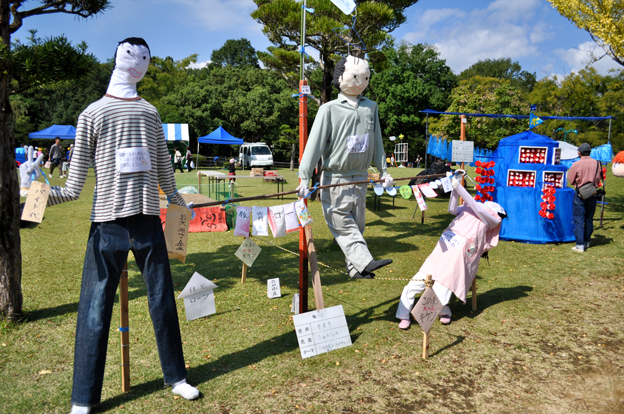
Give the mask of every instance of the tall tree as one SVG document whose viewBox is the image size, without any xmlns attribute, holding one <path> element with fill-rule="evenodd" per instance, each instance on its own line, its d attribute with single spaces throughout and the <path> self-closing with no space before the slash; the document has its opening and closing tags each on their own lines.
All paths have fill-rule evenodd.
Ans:
<svg viewBox="0 0 624 414">
<path fill-rule="evenodd" d="M 452 102 L 446 111 L 453 112 L 461 112 L 485 114 L 503 114 L 508 115 L 527 114 L 529 106 L 523 94 L 508 81 L 494 78 L 484 78 L 477 76 L 467 81 L 460 82 L 460 86 L 454 89 L 451 95 Z M 528 121 L 507 118 L 468 117 L 466 128 L 467 139 L 474 141 L 476 147 L 494 149 L 501 138 L 526 130 L 528 126 Z M 458 139 L 460 135 L 460 124 L 457 116 L 442 116 L 431 121 L 429 130 L 432 134 L 447 138 Z"/>
<path fill-rule="evenodd" d="M 617 0 L 548 0 L 557 11 L 581 29 L 586 30 L 590 35 L 596 44 L 604 50 L 605 54 L 609 56 L 620 65 L 624 66 L 624 27 L 622 23 L 624 20 L 624 2 Z M 604 56 L 593 58 L 597 61 Z"/>
<path fill-rule="evenodd" d="M 306 45 L 318 51 L 320 58 L 319 64 L 323 72 L 323 77 L 320 86 L 320 104 L 330 101 L 335 61 L 349 53 L 363 57 L 362 41 L 370 55 L 393 39 L 388 34 L 407 20 L 402 11 L 419 0 L 412 0 L 358 1 L 354 30 L 342 30 L 344 26 L 351 27 L 353 23 L 353 18 L 344 14 L 329 0 L 307 0 L 308 8 L 314 9 L 314 13 L 308 13 L 306 20 Z M 251 15 L 255 20 L 264 25 L 263 31 L 273 44 L 287 51 L 299 53 L 301 34 L 301 2 L 293 0 L 254 0 L 258 7 Z"/>
<path fill-rule="evenodd" d="M 242 38 L 237 40 L 231 39 L 227 40 L 221 48 L 213 51 L 211 55 L 211 62 L 224 66 L 251 66 L 257 68 L 259 68 L 258 58 L 255 50 L 252 46 L 250 41 L 246 38 Z"/>
<path fill-rule="evenodd" d="M 498 59 L 488 59 L 479 61 L 463 71 L 458 77 L 459 80 L 467 80 L 475 76 L 489 77 L 509 80 L 512 86 L 519 88 L 525 92 L 530 92 L 533 88 L 536 82 L 536 74 L 527 71 L 523 71 L 520 64 L 516 61 L 512 62 L 511 58 L 500 58 Z"/>
<path fill-rule="evenodd" d="M 15 156 L 14 119 L 9 97 L 14 76 L 19 71 L 15 66 L 20 61 L 28 65 L 29 59 L 13 59 L 11 47 L 11 35 L 21 27 L 24 18 L 51 13 L 67 13 L 86 18 L 106 10 L 110 6 L 108 0 L 74 0 L 64 1 L 56 0 L 40 1 L 35 4 L 28 3 L 32 8 L 24 9 L 24 0 L 0 0 L 0 33 L 2 42 L 0 46 L 0 316 L 9 319 L 19 318 L 22 311 L 21 275 L 22 271 L 21 254 L 21 241 L 19 231 L 20 214 L 18 181 L 15 169 Z M 46 59 L 53 59 L 57 62 L 41 66 L 27 66 L 30 77 L 19 79 L 18 88 L 23 89 L 36 85 L 40 79 L 51 80 L 75 79 L 84 76 L 85 67 L 67 67 L 65 72 L 54 71 L 54 67 L 65 67 L 63 60 L 67 57 L 60 54 L 51 53 L 46 55 Z M 33 45 L 31 58 L 36 57 L 37 45 Z"/>
<path fill-rule="evenodd" d="M 384 136 L 405 135 L 403 142 L 409 143 L 409 159 L 414 159 L 416 153 L 421 151 L 426 146 L 425 135 L 425 116 L 418 111 L 426 108 L 444 111 L 450 103 L 449 97 L 453 89 L 457 84 L 456 77 L 443 59 L 439 58 L 439 54 L 433 47 L 421 44 L 413 45 L 406 43 L 401 43 L 398 48 L 389 48 L 383 51 L 387 58 L 386 69 L 374 74 L 371 78 L 369 97 L 378 103 L 380 119 Z M 385 139 L 386 153 L 391 154 L 394 150 L 394 142 Z"/>
</svg>

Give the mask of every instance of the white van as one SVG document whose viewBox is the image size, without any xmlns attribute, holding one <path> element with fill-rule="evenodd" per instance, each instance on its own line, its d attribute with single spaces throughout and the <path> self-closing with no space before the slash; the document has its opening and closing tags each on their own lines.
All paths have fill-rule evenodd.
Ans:
<svg viewBox="0 0 624 414">
<path fill-rule="evenodd" d="M 240 146 L 239 155 L 239 161 L 242 168 L 261 167 L 273 167 L 273 159 L 272 152 L 266 143 L 245 143 Z"/>
</svg>

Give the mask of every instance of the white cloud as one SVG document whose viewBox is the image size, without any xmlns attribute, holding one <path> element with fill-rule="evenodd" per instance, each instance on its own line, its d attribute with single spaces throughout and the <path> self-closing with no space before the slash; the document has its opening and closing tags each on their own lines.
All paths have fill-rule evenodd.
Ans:
<svg viewBox="0 0 624 414">
<path fill-rule="evenodd" d="M 553 52 L 567 65 L 562 70 L 567 73 L 580 71 L 588 65 L 591 61 L 593 56 L 599 57 L 604 55 L 604 51 L 594 42 L 584 42 L 575 48 L 563 49 L 558 49 Z M 606 75 L 612 69 L 624 69 L 623 67 L 614 61 L 608 56 L 604 56 L 603 58 L 591 65 L 596 69 L 599 74 Z M 558 78 L 566 75 L 564 74 L 557 74 Z"/>
<path fill-rule="evenodd" d="M 190 69 L 200 69 L 205 67 L 211 62 L 209 59 L 208 61 L 200 62 L 190 63 L 188 67 Z"/>
</svg>

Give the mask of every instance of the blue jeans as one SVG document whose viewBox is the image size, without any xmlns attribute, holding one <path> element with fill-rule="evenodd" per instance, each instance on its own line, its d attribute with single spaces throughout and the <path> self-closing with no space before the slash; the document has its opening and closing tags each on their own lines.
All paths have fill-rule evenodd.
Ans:
<svg viewBox="0 0 624 414">
<path fill-rule="evenodd" d="M 581 199 L 578 195 L 575 194 L 573 207 L 574 227 L 574 234 L 577 246 L 585 245 L 590 242 L 591 236 L 593 232 L 593 218 L 595 211 L 597 202 L 597 198 L 594 196 L 586 200 Z"/>
<path fill-rule="evenodd" d="M 180 331 L 169 262 L 164 236 L 159 216 L 138 215 L 109 222 L 92 223 L 84 263 L 76 332 L 72 400 L 72 405 L 91 406 L 100 402 L 111 317 L 117 289 L 124 264 L 127 260 L 129 249 L 133 253 L 146 285 L 149 309 L 154 329 L 165 384 L 171 384 L 185 379 L 187 374 L 184 361 Z"/>
</svg>

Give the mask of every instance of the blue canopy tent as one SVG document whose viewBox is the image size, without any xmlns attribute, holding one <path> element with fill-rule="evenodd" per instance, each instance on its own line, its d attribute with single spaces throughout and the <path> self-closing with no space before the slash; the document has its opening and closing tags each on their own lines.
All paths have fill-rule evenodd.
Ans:
<svg viewBox="0 0 624 414">
<path fill-rule="evenodd" d="M 29 133 L 29 138 L 42 139 L 54 139 L 58 136 L 61 140 L 66 139 L 75 139 L 76 133 L 76 128 L 71 125 L 53 125 L 49 127 L 40 131 Z"/>
<path fill-rule="evenodd" d="M 237 145 L 243 144 L 244 140 L 240 138 L 237 138 L 228 133 L 222 126 L 220 126 L 210 134 L 198 138 L 198 155 L 199 153 L 199 143 L 212 144 Z"/>
<path fill-rule="evenodd" d="M 566 166 L 559 163 L 559 143 L 549 137 L 537 134 L 529 130 L 500 140 L 498 147 L 489 157 L 496 163 L 494 169 L 495 189 L 492 195 L 495 201 L 502 205 L 508 213 L 509 218 L 502 221 L 500 236 L 501 240 L 513 240 L 531 243 L 566 242 L 574 241 L 573 206 L 574 189 L 567 187 Z M 552 185 L 556 188 L 555 199 L 554 219 L 543 218 L 537 213 L 541 210 L 542 197 L 542 189 L 544 185 Z M 545 155 L 539 161 L 524 159 L 523 151 L 536 151 Z M 514 182 L 514 174 L 522 174 L 528 182 Z M 533 177 L 532 180 L 525 177 Z"/>
</svg>

